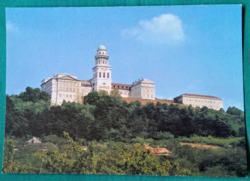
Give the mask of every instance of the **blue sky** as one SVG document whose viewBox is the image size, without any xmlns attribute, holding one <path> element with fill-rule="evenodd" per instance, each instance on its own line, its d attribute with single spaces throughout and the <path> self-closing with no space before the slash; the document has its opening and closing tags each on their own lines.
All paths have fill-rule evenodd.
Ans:
<svg viewBox="0 0 250 181">
<path fill-rule="evenodd" d="M 191 93 L 217 96 L 224 100 L 224 110 L 231 106 L 235 106 L 243 110 L 244 105 L 243 100 L 242 53 L 241 18 L 241 5 L 232 5 L 200 6 L 166 6 L 144 7 L 121 7 L 55 8 L 6 8 L 7 50 L 7 94 L 20 94 L 27 86 L 39 87 L 42 79 L 50 77 L 55 73 L 67 73 L 77 75 L 78 79 L 90 79 L 92 75 L 92 69 L 97 48 L 101 43 L 106 46 L 112 68 L 112 81 L 116 83 L 130 83 L 141 78 L 149 79 L 155 82 L 156 97 L 169 99 L 184 93 Z"/>
</svg>

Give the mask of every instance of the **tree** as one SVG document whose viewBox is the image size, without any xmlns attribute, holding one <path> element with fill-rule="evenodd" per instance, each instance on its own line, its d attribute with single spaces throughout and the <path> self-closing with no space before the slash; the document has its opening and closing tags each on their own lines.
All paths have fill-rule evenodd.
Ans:
<svg viewBox="0 0 250 181">
<path fill-rule="evenodd" d="M 100 97 L 97 91 L 93 91 L 91 92 L 86 96 L 84 100 L 85 102 L 85 104 L 89 104 L 93 105 L 97 104 L 98 100 L 99 102 Z"/>
<path fill-rule="evenodd" d="M 5 141 L 4 150 L 4 155 L 3 172 L 6 173 L 38 173 L 38 169 L 33 167 L 32 166 L 29 162 L 29 164 L 21 164 L 20 162 L 16 161 L 13 159 L 14 149 L 16 142 L 13 140 L 7 140 Z"/>
<path fill-rule="evenodd" d="M 125 151 L 114 144 L 111 149 L 112 153 L 112 157 L 102 152 L 96 154 L 95 150 L 96 146 L 94 142 L 90 143 L 87 151 L 83 150 L 80 143 L 74 141 L 70 138 L 68 133 L 64 132 L 64 135 L 71 145 L 69 149 L 62 153 L 54 150 L 43 153 L 36 153 L 37 157 L 42 160 L 43 164 L 42 169 L 42 173 L 58 173 L 99 174 L 123 174 L 146 175 L 190 175 L 190 171 L 186 169 L 180 168 L 178 163 L 171 164 L 169 160 L 164 161 L 166 162 L 161 163 L 157 160 L 150 150 L 140 150 L 138 149 L 128 152 Z"/>
<path fill-rule="evenodd" d="M 110 91 L 110 96 L 118 98 L 121 98 L 121 96 L 118 89 L 114 89 Z"/>
<path fill-rule="evenodd" d="M 98 90 L 98 94 L 100 97 L 109 95 L 108 92 L 109 91 L 103 90 Z"/>
<path fill-rule="evenodd" d="M 239 109 L 233 106 L 234 107 L 228 107 L 227 111 L 225 112 L 232 115 L 239 116 L 244 112 Z"/>
<path fill-rule="evenodd" d="M 46 92 L 42 91 L 41 92 L 39 88 L 34 88 L 34 89 L 30 87 L 26 87 L 26 91 L 25 92 L 21 92 L 18 97 L 19 98 L 26 102 L 30 101 L 31 102 L 39 102 L 37 101 L 42 100 L 46 101 L 50 100 L 50 95 Z"/>
</svg>

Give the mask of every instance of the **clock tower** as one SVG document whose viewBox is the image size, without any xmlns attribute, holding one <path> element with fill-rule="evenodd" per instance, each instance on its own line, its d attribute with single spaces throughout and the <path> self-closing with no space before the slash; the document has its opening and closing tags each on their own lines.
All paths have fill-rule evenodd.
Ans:
<svg viewBox="0 0 250 181">
<path fill-rule="evenodd" d="M 93 90 L 97 90 L 95 91 L 101 90 L 105 90 L 109 92 L 110 94 L 111 88 L 111 82 L 112 84 L 111 75 L 111 67 L 109 64 L 109 57 L 107 54 L 107 53 L 106 49 L 104 45 L 100 45 L 98 49 L 97 48 L 97 53 L 95 57 L 95 67 L 92 68 L 93 72 L 93 76 L 92 81 L 91 80 Z"/>
</svg>

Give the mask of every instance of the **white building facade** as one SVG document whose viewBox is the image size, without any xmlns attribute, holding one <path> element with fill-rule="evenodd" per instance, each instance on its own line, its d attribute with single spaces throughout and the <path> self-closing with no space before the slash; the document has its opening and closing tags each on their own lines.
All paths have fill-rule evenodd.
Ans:
<svg viewBox="0 0 250 181">
<path fill-rule="evenodd" d="M 181 103 L 188 106 L 190 105 L 194 107 L 198 107 L 202 108 L 203 107 L 207 107 L 211 109 L 220 110 L 222 107 L 223 109 L 223 100 L 220 98 L 213 96 L 204 95 L 192 94 L 183 94 L 179 96 L 174 98 L 174 102 L 177 103 Z"/>
<path fill-rule="evenodd" d="M 52 77 L 42 80 L 41 85 L 41 90 L 46 92 L 50 94 L 51 100 L 51 105 L 61 105 L 65 99 L 65 101 L 83 103 L 83 97 L 87 95 L 92 91 L 104 90 L 110 93 L 110 91 L 114 89 L 118 89 L 121 96 L 127 98 L 131 97 L 132 98 L 148 99 L 155 100 L 155 87 L 154 82 L 146 79 L 143 79 L 133 82 L 133 84 L 128 84 L 112 83 L 111 72 L 111 67 L 109 64 L 109 57 L 107 53 L 106 49 L 104 45 L 100 45 L 98 49 L 97 48 L 97 53 L 95 57 L 95 65 L 92 69 L 93 73 L 93 77 L 88 80 L 78 80 L 75 75 L 67 74 L 54 74 Z"/>
<path fill-rule="evenodd" d="M 143 78 L 136 81 L 131 84 L 113 83 L 111 76 L 111 67 L 109 64 L 109 57 L 106 49 L 104 45 L 100 45 L 95 56 L 95 66 L 92 68 L 93 74 L 92 78 L 88 80 L 78 80 L 75 75 L 67 74 L 54 74 L 52 77 L 42 80 L 41 85 L 41 90 L 46 92 L 51 96 L 51 105 L 61 105 L 65 99 L 65 101 L 83 103 L 84 96 L 88 95 L 92 91 L 106 90 L 109 94 L 112 89 L 118 89 L 121 96 L 125 98 L 133 98 L 142 99 L 155 100 L 155 84 L 153 81 Z M 194 107 L 203 107 L 205 106 L 211 109 L 220 110 L 223 106 L 223 100 L 217 97 L 211 96 L 202 95 L 194 94 L 183 94 L 174 98 L 173 102 L 182 104 L 187 105 L 191 105 Z"/>
</svg>

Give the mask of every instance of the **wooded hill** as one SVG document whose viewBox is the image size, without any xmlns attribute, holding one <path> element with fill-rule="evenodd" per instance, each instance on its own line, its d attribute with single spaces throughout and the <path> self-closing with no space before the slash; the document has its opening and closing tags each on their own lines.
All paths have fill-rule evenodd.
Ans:
<svg viewBox="0 0 250 181">
<path fill-rule="evenodd" d="M 6 96 L 6 134 L 18 137 L 33 136 L 39 137 L 52 134 L 62 136 L 64 131 L 68 132 L 73 139 L 82 138 L 89 140 L 105 140 L 121 141 L 125 142 L 133 138 L 137 137 L 159 139 L 164 139 L 164 132 L 171 132 L 175 137 L 184 136 L 189 137 L 193 135 L 204 136 L 211 136 L 220 138 L 237 137 L 245 136 L 244 119 L 244 112 L 234 107 L 228 109 L 226 113 L 222 109 L 218 111 L 204 107 L 202 108 L 184 107 L 177 105 L 170 105 L 158 103 L 156 105 L 149 103 L 143 107 L 139 101 L 127 103 L 117 96 L 111 96 L 103 94 L 99 94 L 95 91 L 88 94 L 85 99 L 85 105 L 75 103 L 65 102 L 60 106 L 49 106 L 48 98 L 46 96 L 42 97 L 41 94 L 45 94 L 44 92 L 35 94 L 33 92 L 38 90 L 30 91 L 30 88 L 27 88 L 25 94 Z"/>
<path fill-rule="evenodd" d="M 82 155 L 82 159 L 92 158 L 100 158 L 107 167 L 106 170 L 96 167 L 100 174 L 148 174 L 210 176 L 239 176 L 244 177 L 246 174 L 246 148 L 244 118 L 244 112 L 234 107 L 230 107 L 226 112 L 222 109 L 218 111 L 206 107 L 200 108 L 194 108 L 191 106 L 170 105 L 158 103 L 155 106 L 152 102 L 142 106 L 139 101 L 128 103 L 123 101 L 116 90 L 109 95 L 105 92 L 101 91 L 97 92 L 93 91 L 86 96 L 83 104 L 65 102 L 60 106 L 50 106 L 49 98 L 48 94 L 39 90 L 28 87 L 25 92 L 16 95 L 6 96 L 6 123 L 5 134 L 6 138 L 5 161 L 4 172 L 11 172 L 9 168 L 13 168 L 13 159 L 19 160 L 16 164 L 17 172 L 32 173 L 39 173 L 39 164 L 32 162 L 24 156 L 20 158 L 12 154 L 16 141 L 22 151 L 23 144 L 19 140 L 27 140 L 33 136 L 40 137 L 43 141 L 54 136 L 59 140 L 64 139 L 65 133 L 70 143 L 75 147 L 86 145 L 90 146 L 94 144 L 99 145 L 93 150 L 87 153 L 80 151 Z M 76 171 L 68 170 L 62 171 L 64 164 L 77 164 L 83 164 L 74 157 L 68 156 L 64 158 L 63 153 L 70 148 L 65 141 L 49 141 L 59 147 L 59 151 L 57 150 L 46 152 L 46 159 L 51 160 L 61 159 L 62 163 L 62 168 L 54 168 L 53 164 L 49 165 L 43 167 L 44 171 L 51 173 L 79 173 Z M 119 155 L 120 151 L 126 155 L 140 154 L 140 159 L 145 159 L 149 158 L 153 163 L 147 163 L 151 170 L 147 173 L 140 169 L 136 171 L 129 167 L 123 167 L 128 163 L 134 163 L 133 159 L 121 165 L 117 164 L 121 159 Z M 134 150 L 141 146 L 146 142 L 155 147 L 165 147 L 173 153 L 170 157 L 163 157 L 155 158 L 148 152 L 136 151 Z M 187 145 L 181 146 L 179 141 L 218 145 L 222 147 L 215 150 L 204 150 L 193 148 Z M 34 153 L 34 161 L 42 157 L 36 150 Z M 162 170 L 154 173 L 154 165 L 158 165 Z M 169 170 L 165 167 L 173 168 L 176 163 L 180 170 Z M 26 165 L 28 169 L 22 172 L 22 163 Z M 64 142 L 61 148 L 59 142 Z M 73 141 L 78 141 L 78 146 Z M 81 169 L 87 169 L 82 165 Z M 89 169 L 88 171 L 80 173 L 89 173 Z"/>
</svg>

